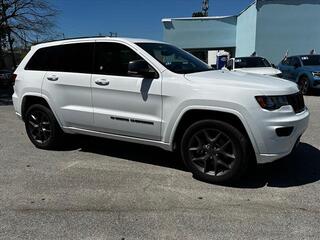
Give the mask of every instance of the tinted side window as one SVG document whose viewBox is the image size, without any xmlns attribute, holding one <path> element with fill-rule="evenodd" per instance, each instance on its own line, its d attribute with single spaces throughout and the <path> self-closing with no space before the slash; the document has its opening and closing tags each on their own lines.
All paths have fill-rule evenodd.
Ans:
<svg viewBox="0 0 320 240">
<path fill-rule="evenodd" d="M 45 71 L 46 69 L 47 62 L 48 58 L 48 48 L 43 48 L 38 50 L 37 50 L 31 58 L 25 67 L 25 70 L 32 70 Z"/>
<path fill-rule="evenodd" d="M 99 74 L 113 75 L 120 76 L 128 76 L 128 65 L 130 61 L 139 60 L 143 60 L 138 54 L 128 47 L 124 45 L 116 43 L 96 43 L 95 50 L 95 60 L 94 73 Z"/>
<path fill-rule="evenodd" d="M 292 59 L 290 63 L 291 66 L 301 66 L 300 60 L 296 57 L 292 58 Z"/>
<path fill-rule="evenodd" d="M 51 65 L 55 66 L 59 66 L 57 70 L 59 71 L 68 72 L 87 73 L 91 73 L 92 71 L 93 49 L 94 44 L 92 43 L 81 43 L 77 44 L 69 44 L 61 46 L 61 49 L 57 49 L 54 54 L 58 54 L 58 57 L 54 58 L 55 62 Z"/>
<path fill-rule="evenodd" d="M 94 44 L 92 43 L 80 43 L 78 44 L 72 44 L 62 45 L 44 48 L 38 50 L 32 57 L 26 66 L 25 70 L 31 70 L 54 71 L 68 72 L 87 73 L 92 73 L 93 48 Z"/>
<path fill-rule="evenodd" d="M 291 56 L 289 59 L 288 57 L 285 61 L 286 66 L 287 65 L 291 65 L 292 60 Z"/>
</svg>

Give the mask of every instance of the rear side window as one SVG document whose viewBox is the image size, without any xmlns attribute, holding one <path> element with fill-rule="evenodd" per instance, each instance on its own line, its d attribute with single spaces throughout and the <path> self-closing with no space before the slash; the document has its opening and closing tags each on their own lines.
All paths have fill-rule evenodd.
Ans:
<svg viewBox="0 0 320 240">
<path fill-rule="evenodd" d="M 27 64 L 25 68 L 25 70 L 31 70 L 46 71 L 46 64 L 48 57 L 48 52 L 49 48 L 44 48 L 37 50 L 31 58 Z"/>
<path fill-rule="evenodd" d="M 128 65 L 130 61 L 139 60 L 143 59 L 134 51 L 130 48 L 122 44 L 116 43 L 105 43 L 99 42 L 101 43 L 96 43 L 95 50 L 95 60 L 94 73 L 99 74 L 111 75 L 122 76 L 128 76 Z"/>
<path fill-rule="evenodd" d="M 69 44 L 63 45 L 44 48 L 38 50 L 32 57 L 24 69 L 28 70 L 53 71 L 65 72 L 86 73 L 92 73 L 93 51 L 94 43 L 80 43 L 78 44 Z"/>
</svg>

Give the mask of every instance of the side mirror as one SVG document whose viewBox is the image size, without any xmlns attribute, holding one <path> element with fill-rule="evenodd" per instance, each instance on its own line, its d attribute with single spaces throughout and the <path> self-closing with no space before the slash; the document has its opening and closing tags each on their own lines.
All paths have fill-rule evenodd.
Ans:
<svg viewBox="0 0 320 240">
<path fill-rule="evenodd" d="M 275 64 L 272 63 L 271 65 L 273 69 L 274 67 L 276 70 L 277 66 L 276 68 Z"/>
<path fill-rule="evenodd" d="M 295 69 L 299 68 L 301 66 L 297 63 L 295 63 L 294 66 Z"/>
<path fill-rule="evenodd" d="M 151 79 L 158 78 L 158 75 L 156 71 L 150 67 L 150 65 L 144 60 L 137 60 L 129 62 L 128 67 L 128 75 L 130 76 L 141 77 Z"/>
</svg>

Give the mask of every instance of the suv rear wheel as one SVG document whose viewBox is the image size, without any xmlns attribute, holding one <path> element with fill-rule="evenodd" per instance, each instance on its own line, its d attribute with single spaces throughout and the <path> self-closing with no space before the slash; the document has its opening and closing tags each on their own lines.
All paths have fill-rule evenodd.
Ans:
<svg viewBox="0 0 320 240">
<path fill-rule="evenodd" d="M 202 120 L 195 123 L 188 128 L 182 138 L 181 145 L 181 150 L 182 158 L 186 165 L 194 175 L 194 177 L 207 182 L 216 183 L 224 183 L 233 181 L 244 174 L 248 167 L 249 159 L 249 144 L 247 138 L 238 130 L 231 125 L 222 121 L 212 120 Z"/>
<path fill-rule="evenodd" d="M 25 127 L 29 138 L 34 145 L 39 148 L 44 149 L 53 149 L 58 147 L 61 138 L 63 133 L 51 110 L 44 106 L 40 104 L 35 104 L 30 106 L 26 112 L 25 119 Z"/>
</svg>

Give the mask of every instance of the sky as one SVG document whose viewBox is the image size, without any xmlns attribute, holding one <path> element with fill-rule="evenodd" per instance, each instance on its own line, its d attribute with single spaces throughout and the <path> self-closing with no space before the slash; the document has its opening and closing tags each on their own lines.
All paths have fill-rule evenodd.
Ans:
<svg viewBox="0 0 320 240">
<path fill-rule="evenodd" d="M 161 21 L 163 18 L 186 17 L 190 17 L 194 11 L 201 11 L 202 0 L 110 0 L 47 0 L 55 7 L 59 10 L 59 12 L 56 23 L 57 27 L 56 31 L 62 34 L 66 37 L 93 36 L 100 35 L 107 36 L 111 32 L 117 32 L 119 37 L 132 37 L 145 38 L 159 40 L 163 40 L 163 31 Z M 209 0 L 209 16 L 224 16 L 237 14 L 249 5 L 253 0 Z"/>
</svg>

